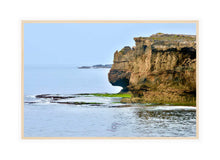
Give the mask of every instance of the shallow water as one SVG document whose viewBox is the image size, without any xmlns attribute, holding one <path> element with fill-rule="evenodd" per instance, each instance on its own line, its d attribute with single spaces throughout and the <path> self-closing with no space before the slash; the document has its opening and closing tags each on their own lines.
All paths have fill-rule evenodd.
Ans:
<svg viewBox="0 0 220 160">
<path fill-rule="evenodd" d="M 74 95 L 74 98 L 58 99 L 60 100 L 55 101 L 49 98 L 36 98 L 35 95 L 40 94 L 60 94 L 60 96 L 67 96 L 68 94 L 87 93 L 114 93 L 118 92 L 121 88 L 111 86 L 108 81 L 107 77 L 108 69 L 89 69 L 81 70 L 70 67 L 56 68 L 58 67 L 40 68 L 26 68 L 25 69 L 24 89 L 25 93 L 24 118 L 24 136 L 27 137 L 196 137 L 196 107 L 166 106 L 144 106 L 140 104 L 135 104 L 127 105 L 119 103 L 120 98 L 108 97 L 100 97 L 80 95 Z M 97 102 L 103 104 L 89 104 L 85 105 L 65 104 L 60 104 L 56 102 Z"/>
</svg>

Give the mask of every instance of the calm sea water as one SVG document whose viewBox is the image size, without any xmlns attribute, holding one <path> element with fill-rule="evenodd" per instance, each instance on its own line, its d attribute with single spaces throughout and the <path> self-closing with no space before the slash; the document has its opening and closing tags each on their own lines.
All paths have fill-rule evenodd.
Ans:
<svg viewBox="0 0 220 160">
<path fill-rule="evenodd" d="M 146 107 L 140 104 L 135 104 L 128 106 L 116 102 L 120 101 L 120 98 L 88 96 L 82 95 L 78 95 L 73 98 L 59 100 L 59 102 L 92 102 L 101 103 L 103 104 L 84 105 L 66 104 L 54 103 L 53 99 L 43 98 L 37 98 L 34 96 L 41 94 L 59 94 L 59 96 L 64 96 L 82 93 L 116 93 L 120 91 L 121 87 L 113 87 L 108 81 L 108 76 L 107 76 L 109 69 L 79 69 L 72 67 L 25 67 L 24 74 L 24 91 L 25 95 L 24 116 L 24 136 L 27 137 L 196 137 L 196 107 L 166 106 Z"/>
</svg>

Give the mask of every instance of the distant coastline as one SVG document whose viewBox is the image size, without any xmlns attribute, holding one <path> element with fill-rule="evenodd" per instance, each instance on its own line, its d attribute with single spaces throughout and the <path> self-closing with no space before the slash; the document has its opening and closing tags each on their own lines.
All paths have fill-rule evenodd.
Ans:
<svg viewBox="0 0 220 160">
<path fill-rule="evenodd" d="M 87 66 L 81 66 L 77 68 L 80 69 L 93 69 L 106 68 L 111 68 L 112 66 L 112 64 L 107 64 L 101 65 L 103 64 L 97 64 L 99 65 Z"/>
</svg>

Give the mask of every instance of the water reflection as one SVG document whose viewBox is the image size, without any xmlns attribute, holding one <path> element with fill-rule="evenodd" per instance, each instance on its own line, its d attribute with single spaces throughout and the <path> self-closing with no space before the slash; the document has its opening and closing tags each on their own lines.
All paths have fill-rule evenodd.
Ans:
<svg viewBox="0 0 220 160">
<path fill-rule="evenodd" d="M 154 118 L 170 120 L 179 120 L 177 121 L 187 120 L 196 119 L 196 112 L 192 110 L 187 111 L 185 110 L 158 110 L 160 111 L 156 110 L 149 110 L 137 108 L 136 115 L 139 118 L 149 120 L 147 119 Z"/>
<path fill-rule="evenodd" d="M 157 136 L 164 137 L 183 137 L 187 136 L 188 137 L 195 137 L 196 135 L 196 113 L 195 109 L 189 110 L 180 109 L 168 110 L 158 109 L 160 110 L 154 109 L 153 110 L 146 108 L 136 108 L 133 113 L 134 113 L 135 119 L 135 124 L 132 130 L 134 133 L 143 136 L 143 135 L 149 137 L 159 137 Z"/>
<path fill-rule="evenodd" d="M 195 108 L 179 107 L 170 106 L 148 107 L 138 106 L 136 105 L 128 107 L 107 107 L 107 105 L 99 106 L 75 105 L 53 104 L 25 104 L 24 111 L 25 125 L 25 136 L 44 137 L 46 136 L 51 137 L 58 137 L 62 136 L 67 137 L 196 137 L 196 112 Z"/>
<path fill-rule="evenodd" d="M 112 132 L 116 132 L 117 130 L 120 126 L 120 124 L 116 122 L 113 122 L 111 125 L 110 129 L 107 129 L 107 130 Z"/>
</svg>

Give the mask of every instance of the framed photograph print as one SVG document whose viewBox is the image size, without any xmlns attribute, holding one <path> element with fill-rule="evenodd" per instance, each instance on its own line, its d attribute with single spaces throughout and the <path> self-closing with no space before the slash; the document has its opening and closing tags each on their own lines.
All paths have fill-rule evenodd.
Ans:
<svg viewBox="0 0 220 160">
<path fill-rule="evenodd" d="M 110 21 L 105 20 L 93 21 L 40 21 L 24 20 L 22 24 L 22 105 L 21 109 L 22 115 L 22 126 L 21 130 L 23 139 L 98 139 L 102 138 L 109 139 L 152 139 L 165 138 L 198 139 L 198 134 L 198 78 L 198 36 L 199 22 L 195 20 L 181 21 L 138 21 L 132 20 Z"/>
</svg>

